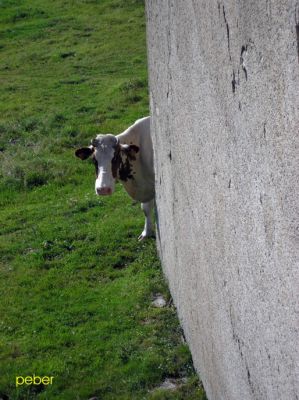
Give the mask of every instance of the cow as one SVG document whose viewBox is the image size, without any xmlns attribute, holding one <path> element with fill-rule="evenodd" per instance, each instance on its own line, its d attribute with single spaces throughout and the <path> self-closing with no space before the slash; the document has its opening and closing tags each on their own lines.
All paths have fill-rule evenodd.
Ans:
<svg viewBox="0 0 299 400">
<path fill-rule="evenodd" d="M 138 239 L 140 241 L 153 235 L 152 210 L 154 205 L 155 191 L 155 179 L 153 161 L 153 150 L 150 132 L 150 117 L 139 119 L 131 126 L 123 132 L 116 136 L 111 134 L 99 135 L 92 139 L 90 146 L 77 149 L 75 155 L 82 160 L 92 157 L 96 172 L 95 191 L 97 195 L 111 195 L 114 191 L 116 181 L 120 181 L 129 195 L 136 201 L 141 202 L 141 207 L 145 215 L 145 224 L 142 232 Z"/>
</svg>

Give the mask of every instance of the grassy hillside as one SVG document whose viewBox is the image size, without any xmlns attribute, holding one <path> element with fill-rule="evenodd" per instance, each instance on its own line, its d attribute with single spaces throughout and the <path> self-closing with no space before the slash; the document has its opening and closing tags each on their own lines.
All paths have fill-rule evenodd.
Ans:
<svg viewBox="0 0 299 400">
<path fill-rule="evenodd" d="M 94 193 L 94 168 L 90 161 L 82 162 L 73 156 L 77 146 L 86 145 L 96 133 L 119 133 L 138 118 L 148 114 L 144 3 L 139 0 L 0 0 L 0 299 L 0 399 L 87 399 L 95 395 L 99 399 L 183 399 L 205 399 L 203 391 L 194 372 L 188 347 L 182 342 L 182 335 L 168 291 L 163 279 L 153 239 L 141 244 L 136 240 L 143 227 L 143 218 L 139 205 L 134 204 L 119 184 L 113 197 L 97 197 Z M 33 375 L 54 376 L 53 385 L 23 386 L 16 388 L 15 377 Z M 175 391 L 154 390 L 167 378 L 185 378 L 181 387 Z M 156 293 L 162 293 L 169 302 L 166 308 L 154 308 L 151 303 Z"/>
</svg>

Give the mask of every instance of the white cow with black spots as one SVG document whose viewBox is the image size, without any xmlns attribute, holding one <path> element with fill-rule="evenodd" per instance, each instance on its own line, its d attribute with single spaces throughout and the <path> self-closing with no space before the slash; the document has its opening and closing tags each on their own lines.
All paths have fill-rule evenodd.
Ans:
<svg viewBox="0 0 299 400">
<path fill-rule="evenodd" d="M 100 135 L 93 139 L 90 146 L 78 149 L 75 153 L 77 157 L 84 160 L 91 156 L 96 168 L 96 175 L 95 190 L 97 195 L 111 195 L 114 191 L 115 185 L 115 181 L 119 180 L 123 185 L 128 194 L 135 200 L 141 202 L 141 207 L 145 215 L 145 224 L 144 229 L 139 238 L 139 241 L 153 235 L 152 210 L 154 204 L 155 190 L 154 184 L 155 180 L 153 162 L 153 153 L 152 142 L 150 132 L 150 117 L 146 117 L 136 121 L 136 122 L 122 133 L 116 136 L 110 134 Z"/>
</svg>

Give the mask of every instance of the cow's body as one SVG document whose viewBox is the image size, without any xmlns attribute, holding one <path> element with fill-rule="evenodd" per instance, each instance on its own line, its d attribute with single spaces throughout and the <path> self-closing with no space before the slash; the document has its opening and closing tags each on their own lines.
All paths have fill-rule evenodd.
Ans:
<svg viewBox="0 0 299 400">
<path fill-rule="evenodd" d="M 133 179 L 124 180 L 119 177 L 118 178 L 123 184 L 128 194 L 135 200 L 145 203 L 154 199 L 155 195 L 155 190 L 154 186 L 155 180 L 153 162 L 153 154 L 152 143 L 150 133 L 150 117 L 146 117 L 136 121 L 136 122 L 125 131 L 117 136 L 118 139 L 121 144 L 134 145 L 139 147 L 139 151 L 135 154 L 136 160 L 132 159 L 129 161 L 132 166 Z"/>
<path fill-rule="evenodd" d="M 109 195 L 113 193 L 115 180 L 121 181 L 129 195 L 135 200 L 141 202 L 141 206 L 146 216 L 145 226 L 143 231 L 139 238 L 141 240 L 152 235 L 151 211 L 153 206 L 155 191 L 154 185 L 155 181 L 153 162 L 153 151 L 150 130 L 150 117 L 146 117 L 136 121 L 135 123 L 122 133 L 116 136 L 110 135 L 99 135 L 93 140 L 91 147 L 78 149 L 75 154 L 83 160 L 92 155 L 96 168 L 96 173 L 97 177 L 95 185 L 96 194 L 101 195 Z"/>
</svg>

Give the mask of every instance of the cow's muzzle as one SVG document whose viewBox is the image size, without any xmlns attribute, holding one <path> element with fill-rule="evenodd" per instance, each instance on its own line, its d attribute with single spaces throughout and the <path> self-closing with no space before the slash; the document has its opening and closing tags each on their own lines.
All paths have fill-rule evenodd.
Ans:
<svg viewBox="0 0 299 400">
<path fill-rule="evenodd" d="M 96 191 L 97 195 L 111 195 L 112 193 L 112 189 L 109 187 L 104 187 L 100 188 L 97 188 Z"/>
</svg>

